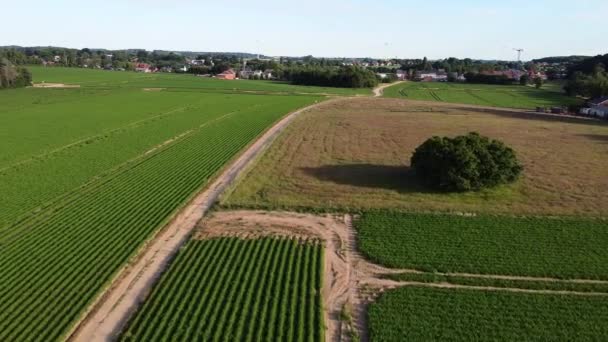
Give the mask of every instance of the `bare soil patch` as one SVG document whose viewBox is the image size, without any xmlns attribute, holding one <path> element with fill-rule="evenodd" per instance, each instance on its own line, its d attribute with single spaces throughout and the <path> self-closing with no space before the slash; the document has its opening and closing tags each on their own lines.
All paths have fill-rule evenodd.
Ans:
<svg viewBox="0 0 608 342">
<path fill-rule="evenodd" d="M 283 208 L 395 208 L 408 210 L 474 212 L 532 215 L 579 215 L 604 216 L 608 214 L 608 171 L 608 124 L 600 122 L 563 117 L 531 114 L 522 111 L 475 106 L 378 98 L 349 98 L 326 103 L 296 120 L 280 137 L 228 197 L 222 200 L 222 205 L 238 207 Z M 501 140 L 513 148 L 525 167 L 522 177 L 516 184 L 482 192 L 455 194 L 436 193 L 424 188 L 408 168 L 411 156 L 416 147 L 433 135 L 454 136 L 472 131 Z"/>
<path fill-rule="evenodd" d="M 52 83 L 37 83 L 32 85 L 35 88 L 80 88 L 80 85 L 74 84 L 53 83 Z"/>
</svg>

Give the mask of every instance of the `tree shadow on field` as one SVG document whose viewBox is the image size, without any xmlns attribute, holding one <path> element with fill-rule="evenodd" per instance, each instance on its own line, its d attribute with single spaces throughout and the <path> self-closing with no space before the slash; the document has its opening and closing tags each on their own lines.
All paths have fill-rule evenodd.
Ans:
<svg viewBox="0 0 608 342">
<path fill-rule="evenodd" d="M 408 166 L 361 164 L 342 164 L 338 165 L 326 165 L 318 167 L 312 167 L 300 168 L 304 173 L 321 181 L 330 182 L 341 185 L 346 185 L 358 187 L 384 189 L 397 191 L 401 193 L 434 193 L 436 192 L 422 184 L 419 179 L 415 176 L 412 169 Z"/>
</svg>

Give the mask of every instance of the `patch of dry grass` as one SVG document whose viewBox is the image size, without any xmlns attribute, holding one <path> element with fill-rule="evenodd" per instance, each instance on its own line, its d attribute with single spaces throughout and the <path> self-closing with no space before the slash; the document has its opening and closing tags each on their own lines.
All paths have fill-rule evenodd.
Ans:
<svg viewBox="0 0 608 342">
<path fill-rule="evenodd" d="M 291 124 L 228 197 L 221 202 L 225 205 L 256 207 L 371 208 L 396 208 L 408 210 L 571 215 L 605 215 L 608 211 L 608 125 L 598 122 L 556 118 L 463 106 L 387 99 L 345 99 L 304 114 Z M 516 184 L 482 192 L 458 194 L 433 193 L 422 187 L 408 169 L 410 157 L 417 146 L 433 135 L 450 136 L 464 134 L 471 131 L 477 131 L 484 135 L 502 140 L 514 148 L 525 168 L 522 177 Z"/>
</svg>

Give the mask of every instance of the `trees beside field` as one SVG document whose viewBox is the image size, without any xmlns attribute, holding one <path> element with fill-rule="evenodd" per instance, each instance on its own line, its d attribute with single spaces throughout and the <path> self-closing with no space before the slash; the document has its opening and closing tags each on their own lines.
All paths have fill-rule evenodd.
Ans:
<svg viewBox="0 0 608 342">
<path fill-rule="evenodd" d="M 595 97 L 608 96 L 608 73 L 603 64 L 597 64 L 592 73 L 585 73 L 581 71 L 577 71 L 573 73 L 565 87 L 565 89 L 569 95 L 581 95 L 587 97 Z"/>
<path fill-rule="evenodd" d="M 578 95 L 586 97 L 595 97 L 608 96 L 608 73 L 606 69 L 608 65 L 608 54 L 600 55 L 582 60 L 572 65 L 568 69 L 568 81 L 565 87 L 566 92 L 571 96 Z"/>
<path fill-rule="evenodd" d="M 510 78 L 505 75 L 491 75 L 479 73 L 469 72 L 465 74 L 466 81 L 469 83 L 492 84 L 497 85 L 510 85 L 514 83 L 514 80 Z"/>
<path fill-rule="evenodd" d="M 302 66 L 296 66 L 289 68 L 283 70 L 283 78 L 293 84 L 300 85 L 307 85 L 333 87 L 354 88 L 368 88 L 375 87 L 378 83 L 376 76 L 372 71 L 357 67 L 352 66 L 342 67 Z"/>
<path fill-rule="evenodd" d="M 23 67 L 19 67 L 15 66 L 10 62 L 6 59 L 0 59 L 0 89 L 7 88 L 16 88 L 23 87 L 31 85 L 32 79 L 31 73 L 27 69 Z"/>
</svg>

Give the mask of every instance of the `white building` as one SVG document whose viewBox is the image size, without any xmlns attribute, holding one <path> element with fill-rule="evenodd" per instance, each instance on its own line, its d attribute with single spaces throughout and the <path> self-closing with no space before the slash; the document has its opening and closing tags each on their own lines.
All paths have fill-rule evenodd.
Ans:
<svg viewBox="0 0 608 342">
<path fill-rule="evenodd" d="M 600 98 L 594 99 L 588 102 L 589 106 L 589 108 L 585 108 L 587 111 L 586 115 L 596 116 L 602 118 L 608 118 L 608 96 Z"/>
</svg>

